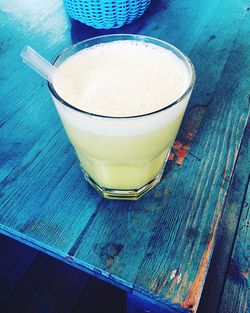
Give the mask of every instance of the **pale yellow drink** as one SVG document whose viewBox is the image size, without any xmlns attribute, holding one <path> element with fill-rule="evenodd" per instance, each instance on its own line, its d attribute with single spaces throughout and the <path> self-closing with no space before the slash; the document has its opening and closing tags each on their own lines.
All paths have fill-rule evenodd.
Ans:
<svg viewBox="0 0 250 313">
<path fill-rule="evenodd" d="M 62 104 L 58 99 L 54 98 L 59 113 L 67 133 L 74 147 L 84 171 L 100 188 L 121 191 L 139 189 L 146 185 L 161 173 L 167 156 L 174 141 L 180 125 L 188 100 L 188 95 L 175 104 L 164 110 L 162 109 L 178 100 L 187 90 L 191 79 L 186 65 L 172 52 L 155 44 L 129 40 L 119 40 L 93 46 L 83 50 L 71 56 L 61 63 L 53 80 L 54 89 L 61 98 L 69 104 L 78 109 L 88 113 L 80 112 Z"/>
</svg>

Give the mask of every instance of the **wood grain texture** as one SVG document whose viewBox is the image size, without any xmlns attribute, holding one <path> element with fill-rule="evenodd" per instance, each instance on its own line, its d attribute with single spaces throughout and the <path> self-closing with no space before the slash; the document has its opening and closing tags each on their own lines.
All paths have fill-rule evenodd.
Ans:
<svg viewBox="0 0 250 313">
<path fill-rule="evenodd" d="M 93 30 L 78 23 L 69 23 L 60 0 L 38 1 L 35 7 L 32 1 L 15 0 L 10 4 L 5 0 L 1 4 L 1 50 L 0 58 L 2 64 L 0 96 L 2 100 L 0 120 L 1 130 L 1 201 L 0 214 L 1 232 L 19 239 L 78 267 L 121 287 L 147 297 L 176 312 L 196 311 L 214 247 L 219 221 L 243 136 L 249 111 L 249 96 L 250 44 L 246 39 L 250 31 L 249 16 L 246 0 L 180 1 L 161 0 L 153 2 L 146 15 L 134 23 L 118 30 L 106 32 Z M 29 43 L 51 61 L 62 48 L 80 39 L 96 35 L 117 32 L 140 33 L 160 38 L 176 45 L 191 57 L 197 72 L 197 83 L 180 133 L 185 131 L 184 126 L 190 124 L 198 107 L 202 107 L 198 128 L 182 166 L 168 163 L 162 182 L 142 199 L 134 203 L 104 200 L 84 181 L 77 162 L 48 95 L 46 84 L 20 61 L 19 54 L 23 46 Z"/>
<path fill-rule="evenodd" d="M 237 228 L 239 223 L 239 218 L 245 198 L 245 192 L 247 188 L 250 170 L 249 152 L 250 150 L 250 128 L 249 125 L 246 129 L 237 160 L 236 166 L 233 174 L 233 178 L 228 192 L 221 219 L 214 251 L 208 273 L 202 295 L 198 310 L 198 312 L 206 313 L 217 312 L 219 308 L 225 283 L 225 279 L 235 240 Z"/>
<path fill-rule="evenodd" d="M 229 266 L 222 298 L 219 313 L 245 313 L 249 312 L 250 308 L 249 301 L 249 272 L 250 262 L 249 258 L 250 254 L 250 247 L 249 240 L 250 238 L 249 233 L 250 213 L 249 215 L 250 207 L 250 186 L 249 184 L 246 192 L 246 196 L 244 200 L 242 209 L 241 218 L 239 222 L 237 234 L 232 255 Z"/>
</svg>

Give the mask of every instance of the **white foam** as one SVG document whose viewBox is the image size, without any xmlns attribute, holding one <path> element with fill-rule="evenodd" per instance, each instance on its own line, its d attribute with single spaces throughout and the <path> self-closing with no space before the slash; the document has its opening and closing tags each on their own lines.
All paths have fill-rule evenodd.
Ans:
<svg viewBox="0 0 250 313">
<path fill-rule="evenodd" d="M 163 108 L 177 100 L 187 89 L 191 79 L 186 65 L 172 52 L 154 44 L 128 40 L 122 40 L 98 45 L 82 50 L 62 63 L 59 67 L 53 82 L 54 87 L 60 97 L 75 107 L 88 112 L 105 116 L 122 117 L 134 116 L 152 112 Z M 184 113 L 188 99 L 187 98 L 170 108 L 157 114 L 127 119 L 115 119 L 95 117 L 75 111 L 61 104 L 54 98 L 58 110 L 63 120 L 73 124 L 83 130 L 110 135 L 134 135 L 144 133 L 161 127 Z M 60 83 L 64 78 L 71 82 L 66 86 Z"/>
<path fill-rule="evenodd" d="M 172 52 L 159 46 L 150 43 L 128 40 L 100 44 L 83 50 L 68 59 L 60 65 L 57 71 L 57 77 L 54 78 L 54 85 L 55 89 L 60 96 L 69 103 L 76 107 L 85 111 L 97 114 L 109 116 L 134 116 L 158 110 L 175 101 L 184 93 L 188 86 L 190 80 L 189 75 L 184 63 Z M 66 86 L 60 83 L 65 78 L 73 83 Z"/>
</svg>

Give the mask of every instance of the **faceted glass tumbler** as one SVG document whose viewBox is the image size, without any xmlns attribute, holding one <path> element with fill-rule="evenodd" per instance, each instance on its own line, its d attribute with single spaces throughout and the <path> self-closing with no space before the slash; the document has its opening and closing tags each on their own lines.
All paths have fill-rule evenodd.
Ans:
<svg viewBox="0 0 250 313">
<path fill-rule="evenodd" d="M 58 66 L 68 58 L 83 49 L 88 48 L 97 44 L 110 42 L 118 40 L 133 40 L 151 43 L 173 52 L 183 63 L 188 71 L 190 80 L 187 89 L 174 102 L 159 110 L 149 113 L 135 116 L 121 117 L 104 116 L 87 112 L 75 107 L 73 103 L 68 103 L 60 97 L 54 88 L 53 84 L 49 82 L 49 89 L 67 134 L 75 150 L 86 180 L 105 198 L 135 200 L 142 196 L 157 184 L 161 179 L 168 156 L 177 134 L 189 99 L 195 82 L 195 75 L 194 68 L 190 60 L 177 48 L 163 41 L 149 37 L 136 35 L 107 35 L 89 39 L 79 43 L 65 50 L 56 58 L 54 65 Z"/>
</svg>

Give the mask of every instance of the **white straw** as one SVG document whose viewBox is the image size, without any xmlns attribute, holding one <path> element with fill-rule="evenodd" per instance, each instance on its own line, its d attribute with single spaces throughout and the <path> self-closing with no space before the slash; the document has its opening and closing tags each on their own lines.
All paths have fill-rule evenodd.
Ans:
<svg viewBox="0 0 250 313">
<path fill-rule="evenodd" d="M 32 68 L 47 80 L 51 82 L 52 82 L 52 78 L 53 74 L 54 73 L 56 68 L 39 54 L 29 46 L 27 46 L 22 50 L 21 54 L 21 58 L 22 56 L 24 62 Z"/>
</svg>

